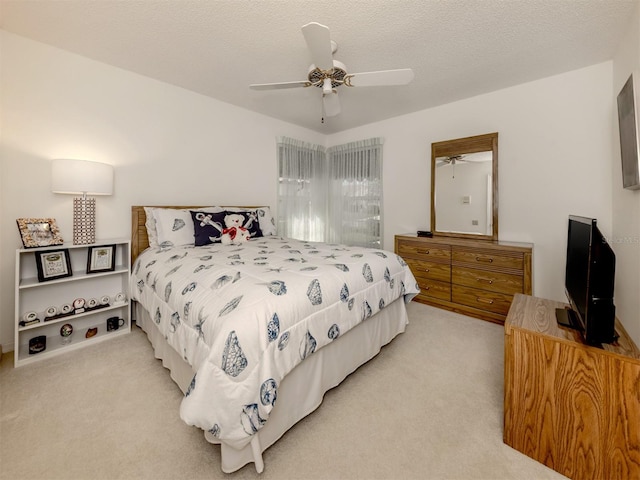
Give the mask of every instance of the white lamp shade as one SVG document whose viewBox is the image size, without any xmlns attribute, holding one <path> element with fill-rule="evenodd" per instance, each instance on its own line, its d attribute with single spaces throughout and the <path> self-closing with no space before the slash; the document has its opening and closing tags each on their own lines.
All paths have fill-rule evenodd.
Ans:
<svg viewBox="0 0 640 480">
<path fill-rule="evenodd" d="M 52 193 L 75 194 L 104 195 L 111 195 L 113 192 L 113 166 L 108 164 L 84 160 L 62 159 L 56 159 L 52 161 Z"/>
</svg>

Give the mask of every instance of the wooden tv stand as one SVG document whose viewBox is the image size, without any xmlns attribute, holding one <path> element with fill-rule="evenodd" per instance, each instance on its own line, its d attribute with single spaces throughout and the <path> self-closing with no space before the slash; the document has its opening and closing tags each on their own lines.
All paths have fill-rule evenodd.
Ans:
<svg viewBox="0 0 640 480">
<path fill-rule="evenodd" d="M 504 443 L 572 479 L 640 479 L 640 352 L 617 321 L 616 332 L 620 337 L 616 345 L 603 345 L 603 349 L 586 345 L 576 331 L 559 327 L 556 322 L 555 309 L 565 307 L 564 303 L 516 294 L 505 322 L 504 405 Z"/>
</svg>

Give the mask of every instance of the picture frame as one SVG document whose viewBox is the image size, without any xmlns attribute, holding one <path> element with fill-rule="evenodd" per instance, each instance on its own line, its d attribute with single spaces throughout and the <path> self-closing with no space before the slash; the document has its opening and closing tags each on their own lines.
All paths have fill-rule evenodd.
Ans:
<svg viewBox="0 0 640 480">
<path fill-rule="evenodd" d="M 58 250 L 49 250 L 40 252 L 36 252 L 35 256 L 38 278 L 39 282 L 48 281 L 72 276 L 73 272 L 72 271 L 70 258 L 68 249 L 60 249 Z"/>
<path fill-rule="evenodd" d="M 55 219 L 53 218 L 17 218 L 17 224 L 20 232 L 21 238 L 24 248 L 32 248 L 53 246 L 60 245 L 64 243 Z"/>
<path fill-rule="evenodd" d="M 88 247 L 87 264 L 86 274 L 103 272 L 114 271 L 115 267 L 116 245 L 112 244 L 113 245 L 92 246 Z"/>
</svg>

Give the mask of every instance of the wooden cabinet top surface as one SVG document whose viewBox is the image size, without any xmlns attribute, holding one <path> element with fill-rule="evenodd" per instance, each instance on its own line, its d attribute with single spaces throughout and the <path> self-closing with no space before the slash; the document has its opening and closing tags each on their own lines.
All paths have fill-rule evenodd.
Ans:
<svg viewBox="0 0 640 480">
<path fill-rule="evenodd" d="M 586 345 L 581 335 L 576 331 L 570 328 L 560 327 L 557 323 L 555 312 L 556 308 L 566 308 L 567 304 L 557 301 L 539 298 L 521 294 L 515 294 L 505 324 L 505 333 L 510 334 L 513 327 L 555 338 L 567 342 L 580 345 L 586 348 L 598 348 Z M 640 351 L 616 318 L 616 334 L 620 336 L 615 344 L 603 344 L 603 349 L 606 351 L 640 360 Z"/>
<path fill-rule="evenodd" d="M 504 249 L 519 250 L 525 252 L 531 252 L 533 248 L 533 243 L 517 242 L 500 240 L 496 241 L 486 240 L 478 240 L 471 238 L 459 238 L 444 236 L 422 237 L 418 237 L 417 234 L 407 233 L 405 234 L 396 235 L 396 242 L 399 240 L 404 240 L 422 242 L 432 244 L 441 244 L 465 247 L 470 247 L 493 250 L 506 250 Z"/>
</svg>

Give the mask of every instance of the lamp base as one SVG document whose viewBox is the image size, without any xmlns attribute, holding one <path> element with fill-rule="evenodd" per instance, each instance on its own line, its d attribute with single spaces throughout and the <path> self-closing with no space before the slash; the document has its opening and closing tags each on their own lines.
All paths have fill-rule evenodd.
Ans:
<svg viewBox="0 0 640 480">
<path fill-rule="evenodd" d="M 78 197 L 74 198 L 73 231 L 73 244 L 78 245 L 91 244 L 95 243 L 95 237 L 96 203 L 95 198 Z"/>
</svg>

